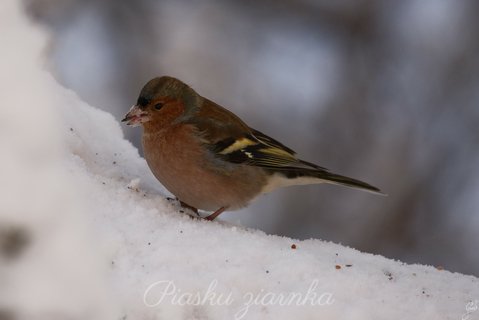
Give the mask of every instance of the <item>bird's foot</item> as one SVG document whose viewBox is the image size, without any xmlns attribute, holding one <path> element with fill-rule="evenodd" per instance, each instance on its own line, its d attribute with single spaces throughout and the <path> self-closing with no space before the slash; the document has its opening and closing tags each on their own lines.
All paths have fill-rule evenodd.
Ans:
<svg viewBox="0 0 479 320">
<path fill-rule="evenodd" d="M 175 199 L 180 202 L 181 207 L 184 208 L 188 209 L 194 213 L 193 215 L 191 214 L 187 214 L 193 219 L 201 219 L 201 217 L 199 214 L 198 209 L 189 205 L 182 201 L 177 198 Z M 180 210 L 181 213 L 185 212 L 182 210 Z"/>
<path fill-rule="evenodd" d="M 181 207 L 184 208 L 191 210 L 195 215 L 188 215 L 193 219 L 204 219 L 209 221 L 213 221 L 215 219 L 222 213 L 226 210 L 227 207 L 222 207 L 217 210 L 211 214 L 203 218 L 201 217 L 197 208 L 193 207 L 182 201 L 177 198 L 175 199 L 180 202 Z M 168 200 L 173 200 L 170 198 L 168 198 Z"/>
<path fill-rule="evenodd" d="M 205 220 L 212 221 L 216 218 L 222 213 L 226 210 L 226 207 L 222 207 L 220 208 L 213 213 L 204 218 Z"/>
</svg>

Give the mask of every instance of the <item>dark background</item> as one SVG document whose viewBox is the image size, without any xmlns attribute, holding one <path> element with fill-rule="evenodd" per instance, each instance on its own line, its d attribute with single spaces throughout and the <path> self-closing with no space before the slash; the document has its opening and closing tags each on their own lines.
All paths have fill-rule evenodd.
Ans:
<svg viewBox="0 0 479 320">
<path fill-rule="evenodd" d="M 118 120 L 135 101 L 142 86 L 152 77 L 165 74 L 177 77 L 189 84 L 201 94 L 232 110 L 252 126 L 278 139 L 298 152 L 301 157 L 337 172 L 364 180 L 383 189 L 390 196 L 382 197 L 329 185 L 288 188 L 263 197 L 244 210 L 223 214 L 222 218 L 275 234 L 304 239 L 312 237 L 338 242 L 362 250 L 413 263 L 429 264 L 464 273 L 479 275 L 479 181 L 478 165 L 479 151 L 479 42 L 478 1 L 446 0 L 359 0 L 325 1 L 320 0 L 192 1 L 107 0 L 99 1 L 71 0 L 30 0 L 25 2 L 28 13 L 53 33 L 47 53 L 50 69 L 61 83 L 75 91 L 90 104 L 111 112 Z M 138 146 L 140 130 L 124 129 L 127 137 Z"/>
</svg>

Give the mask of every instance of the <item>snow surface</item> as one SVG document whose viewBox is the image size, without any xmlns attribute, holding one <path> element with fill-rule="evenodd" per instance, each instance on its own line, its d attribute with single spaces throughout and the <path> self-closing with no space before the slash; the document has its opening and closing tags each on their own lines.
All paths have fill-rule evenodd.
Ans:
<svg viewBox="0 0 479 320">
<path fill-rule="evenodd" d="M 1 57 L 0 158 L 0 284 L 0 319 L 328 319 L 478 319 L 479 282 L 477 278 L 422 265 L 409 265 L 320 240 L 301 241 L 267 234 L 222 222 L 210 222 L 194 219 L 181 212 L 177 203 L 166 200 L 167 192 L 154 178 L 136 149 L 124 139 L 120 124 L 109 114 L 87 105 L 72 92 L 60 86 L 48 72 L 44 71 L 41 56 L 48 38 L 24 16 L 15 0 L 7 0 L 0 5 Z"/>
</svg>

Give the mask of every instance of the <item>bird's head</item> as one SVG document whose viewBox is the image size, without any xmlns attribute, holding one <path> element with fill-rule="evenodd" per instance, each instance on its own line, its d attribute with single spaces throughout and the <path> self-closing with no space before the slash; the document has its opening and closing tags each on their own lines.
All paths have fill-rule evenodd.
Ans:
<svg viewBox="0 0 479 320">
<path fill-rule="evenodd" d="M 153 78 L 142 88 L 136 104 L 131 108 L 122 121 L 129 125 L 133 126 L 144 125 L 151 122 L 159 125 L 176 121 L 185 120 L 192 117 L 201 104 L 202 98 L 196 92 L 183 82 L 175 78 L 167 76 Z"/>
</svg>

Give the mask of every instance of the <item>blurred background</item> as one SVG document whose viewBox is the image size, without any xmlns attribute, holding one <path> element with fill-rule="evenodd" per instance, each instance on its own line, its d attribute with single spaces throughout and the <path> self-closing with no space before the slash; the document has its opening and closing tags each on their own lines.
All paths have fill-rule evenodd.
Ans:
<svg viewBox="0 0 479 320">
<path fill-rule="evenodd" d="M 302 158 L 328 168 L 335 172 L 364 180 L 384 190 L 390 196 L 382 197 L 331 185 L 293 187 L 263 196 L 245 210 L 223 214 L 221 218 L 271 233 L 300 239 L 317 238 L 338 242 L 358 249 L 411 263 L 429 264 L 468 274 L 479 275 L 479 115 L 479 2 L 472 0 L 406 0 L 402 1 L 358 0 L 325 1 L 321 0 L 243 0 L 163 1 L 141 0 L 24 0 L 28 14 L 52 33 L 52 40 L 47 53 L 50 69 L 59 82 L 77 92 L 82 99 L 92 105 L 110 112 L 119 120 L 135 101 L 142 86 L 151 78 L 160 75 L 175 76 L 189 84 L 201 94 L 232 110 L 252 126 L 292 147 Z M 139 147 L 140 130 L 124 127 L 125 136 Z"/>
</svg>

